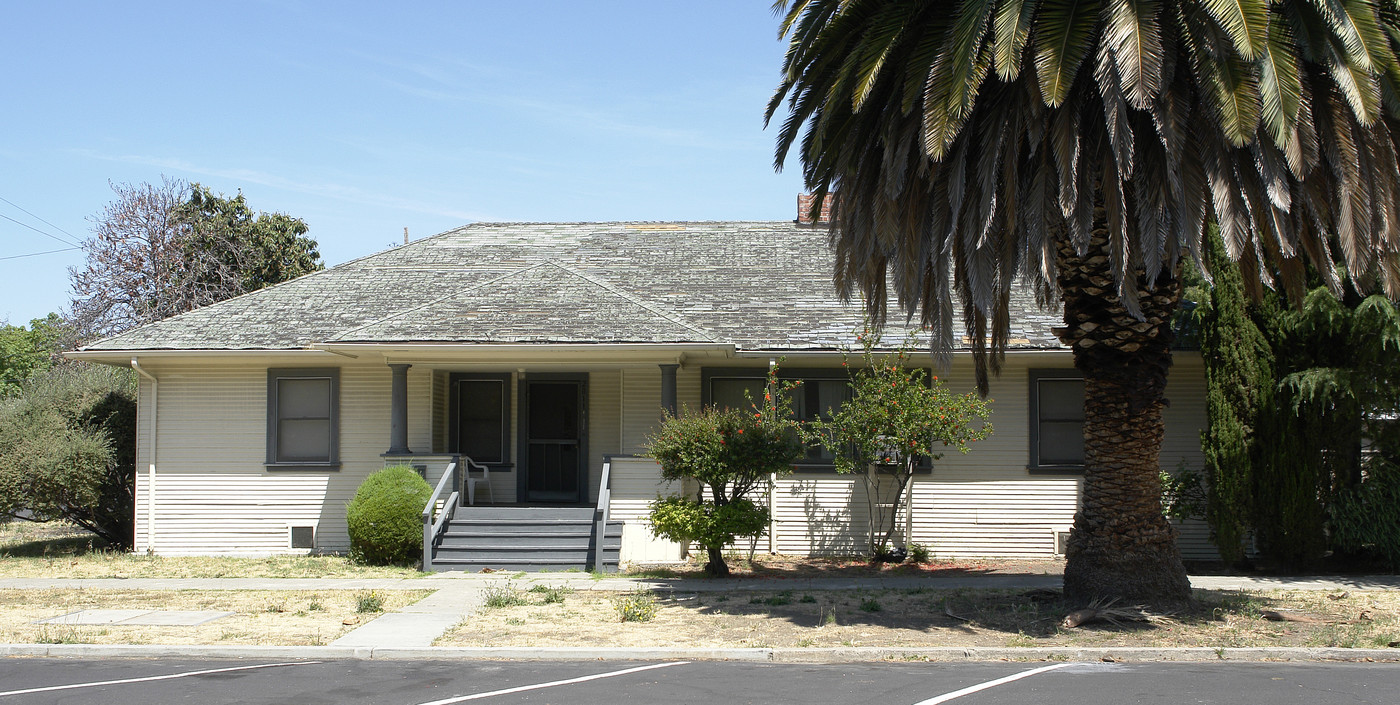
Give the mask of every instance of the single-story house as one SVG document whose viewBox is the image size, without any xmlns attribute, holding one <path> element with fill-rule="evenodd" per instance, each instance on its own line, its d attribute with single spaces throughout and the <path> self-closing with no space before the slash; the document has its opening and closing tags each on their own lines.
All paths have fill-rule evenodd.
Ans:
<svg viewBox="0 0 1400 705">
<path fill-rule="evenodd" d="M 71 354 L 75 358 L 135 368 L 140 374 L 135 549 L 162 554 L 267 554 L 348 550 L 345 506 L 367 474 L 394 462 L 418 466 L 435 485 L 455 455 L 468 456 L 448 482 L 462 497 L 436 567 L 536 564 L 503 548 L 512 543 L 542 552 L 542 543 L 503 528 L 532 512 L 547 523 L 578 507 L 591 520 L 601 493 L 620 538 L 621 561 L 679 559 L 681 548 L 650 536 L 647 503 L 664 491 L 656 464 L 641 453 L 663 410 L 741 399 L 780 357 L 782 375 L 803 380 L 796 404 L 799 417 L 834 405 L 847 393 L 840 362 L 863 318 L 858 304 L 840 302 L 832 286 L 832 259 L 826 226 L 793 222 L 483 223 L 465 226 L 103 339 Z M 1083 385 L 1053 331 L 1061 313 L 1039 309 L 1029 289 L 1014 295 L 1010 345 L 1003 371 L 991 384 L 995 433 L 967 455 L 949 454 L 913 482 L 912 538 L 940 557 L 1050 557 L 1060 552 L 1079 498 Z M 767 497 L 774 519 L 757 550 L 798 554 L 855 553 L 865 546 L 867 512 L 862 481 L 839 474 L 816 453 L 775 484 Z M 1199 433 L 1206 416 L 1200 355 L 1181 350 L 1171 374 L 1162 467 L 1200 466 Z M 971 353 L 960 349 L 940 376 L 955 393 L 974 389 Z M 1203 532 L 1192 529 L 1182 539 L 1188 558 L 1211 554 Z M 453 563 L 449 545 L 487 549 L 485 558 L 460 549 Z"/>
</svg>

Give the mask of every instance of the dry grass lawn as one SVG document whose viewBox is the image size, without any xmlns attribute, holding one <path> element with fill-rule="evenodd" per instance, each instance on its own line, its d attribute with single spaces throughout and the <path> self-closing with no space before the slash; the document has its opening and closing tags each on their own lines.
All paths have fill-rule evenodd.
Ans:
<svg viewBox="0 0 1400 705">
<path fill-rule="evenodd" d="M 577 592 L 554 595 L 519 591 L 497 594 L 494 607 L 458 626 L 438 641 L 439 646 L 521 646 L 828 647 L 851 646 L 910 647 L 959 646 L 1196 646 L 1213 647 L 1278 646 L 1400 647 L 1400 595 L 1388 592 L 1334 592 L 1274 591 L 1258 593 L 1198 592 L 1195 610 L 1152 622 L 1095 623 L 1070 630 L 1059 625 L 1068 608 L 1051 591 L 959 590 L 910 589 L 819 592 L 795 590 L 688 594 L 625 595 Z M 653 600 L 655 616 L 648 621 L 621 621 L 622 609 L 644 614 Z M 1307 621 L 1270 621 L 1264 617 L 1269 610 Z"/>
<path fill-rule="evenodd" d="M 166 644 L 261 645 L 324 645 L 386 611 L 393 611 L 424 598 L 430 591 L 388 591 L 358 592 L 339 590 L 319 592 L 297 591 L 159 591 L 54 589 L 46 590 L 0 590 L 0 643 Z M 236 614 L 196 626 L 82 625 L 35 624 L 31 622 L 86 609 L 207 610 L 232 611 Z M 380 611 L 360 612 L 362 598 L 369 608 L 378 597 Z"/>
<path fill-rule="evenodd" d="M 343 556 L 277 556 L 262 558 L 150 556 L 109 550 L 92 533 L 62 522 L 34 523 L 21 521 L 0 524 L 0 578 L 250 578 L 257 577 L 302 578 L 332 577 L 341 578 L 394 578 L 417 577 L 423 574 L 412 568 L 356 565 Z"/>
</svg>

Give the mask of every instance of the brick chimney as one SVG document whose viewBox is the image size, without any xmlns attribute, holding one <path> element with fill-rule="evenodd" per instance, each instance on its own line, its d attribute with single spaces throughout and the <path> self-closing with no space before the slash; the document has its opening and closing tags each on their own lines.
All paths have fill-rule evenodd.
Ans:
<svg viewBox="0 0 1400 705">
<path fill-rule="evenodd" d="M 802 224 L 814 224 L 809 214 L 816 196 L 804 193 L 798 195 L 798 204 L 797 223 Z M 828 193 L 822 204 L 819 220 L 814 221 L 818 224 L 825 224 L 830 222 L 831 206 L 834 200 L 834 194 Z"/>
</svg>

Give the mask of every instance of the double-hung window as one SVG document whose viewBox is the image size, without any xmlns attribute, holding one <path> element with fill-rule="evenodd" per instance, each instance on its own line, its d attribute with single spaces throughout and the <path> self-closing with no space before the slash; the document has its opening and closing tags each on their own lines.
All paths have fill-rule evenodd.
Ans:
<svg viewBox="0 0 1400 705">
<path fill-rule="evenodd" d="M 1082 376 L 1075 369 L 1039 369 L 1030 371 L 1030 469 L 1046 471 L 1081 471 L 1084 463 L 1083 429 L 1085 388 Z"/>
<path fill-rule="evenodd" d="M 288 368 L 268 370 L 267 413 L 267 464 L 272 467 L 330 467 L 339 465 L 338 432 L 339 370 L 334 368 Z"/>
</svg>

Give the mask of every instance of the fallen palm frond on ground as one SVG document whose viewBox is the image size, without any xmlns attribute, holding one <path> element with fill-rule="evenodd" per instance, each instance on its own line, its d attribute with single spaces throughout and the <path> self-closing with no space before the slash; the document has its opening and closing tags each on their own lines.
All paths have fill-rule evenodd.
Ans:
<svg viewBox="0 0 1400 705">
<path fill-rule="evenodd" d="M 1073 629 L 1085 624 L 1100 621 L 1122 627 L 1124 621 L 1152 623 L 1164 623 L 1176 612 L 1162 613 L 1149 612 L 1144 605 L 1128 607 L 1115 607 L 1118 598 L 1092 601 L 1088 607 L 1070 612 L 1060 623 L 1065 629 Z"/>
</svg>

